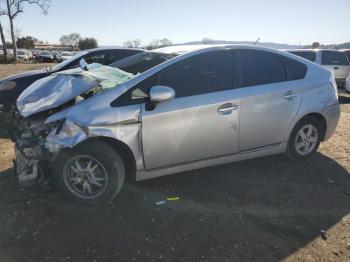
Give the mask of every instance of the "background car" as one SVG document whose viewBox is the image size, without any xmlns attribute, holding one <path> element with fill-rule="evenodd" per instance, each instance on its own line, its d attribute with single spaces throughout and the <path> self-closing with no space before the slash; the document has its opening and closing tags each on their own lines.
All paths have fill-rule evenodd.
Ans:
<svg viewBox="0 0 350 262">
<path fill-rule="evenodd" d="M 124 58 L 145 51 L 141 49 L 115 48 L 97 48 L 80 52 L 71 58 L 51 67 L 43 69 L 29 71 L 10 76 L 0 80 L 0 105 L 8 107 L 14 106 L 19 95 L 30 85 L 37 80 L 50 75 L 50 74 L 61 71 L 73 68 L 78 67 L 80 61 L 82 57 L 89 63 L 99 63 L 105 65 L 107 65 Z M 43 51 L 38 53 L 39 54 L 48 51 Z"/>
<path fill-rule="evenodd" d="M 25 61 L 29 61 L 31 59 L 29 53 L 28 54 L 27 50 L 17 50 L 17 57 L 22 60 Z"/>
<path fill-rule="evenodd" d="M 43 51 L 39 52 L 36 58 L 38 62 L 53 62 L 54 60 L 54 56 L 50 53 L 52 52 L 46 51 Z"/>
<path fill-rule="evenodd" d="M 60 62 L 64 61 L 72 57 L 73 55 L 73 53 L 72 52 L 64 51 L 60 53 L 57 57 L 57 61 Z"/>
<path fill-rule="evenodd" d="M 346 80 L 350 73 L 350 64 L 348 59 L 345 53 L 337 50 L 319 49 L 297 49 L 295 50 L 284 50 L 286 51 L 304 58 L 321 65 L 329 69 L 334 72 L 335 77 L 336 81 L 338 87 L 344 88 L 345 86 Z"/>
</svg>

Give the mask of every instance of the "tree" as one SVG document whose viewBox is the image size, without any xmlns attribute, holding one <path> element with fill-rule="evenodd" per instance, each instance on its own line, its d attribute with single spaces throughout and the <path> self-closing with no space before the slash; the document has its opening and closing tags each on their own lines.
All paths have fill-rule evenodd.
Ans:
<svg viewBox="0 0 350 262">
<path fill-rule="evenodd" d="M 90 49 L 92 48 L 96 48 L 98 45 L 97 40 L 94 38 L 87 38 L 89 37 L 82 39 L 81 38 L 78 44 L 80 50 Z"/>
<path fill-rule="evenodd" d="M 60 37 L 59 41 L 60 41 L 62 45 L 71 47 L 73 49 L 77 49 L 79 42 L 82 38 L 81 38 L 80 34 L 76 33 L 72 33 L 68 35 L 64 35 Z"/>
<path fill-rule="evenodd" d="M 132 48 L 137 48 L 141 46 L 141 40 L 139 39 L 134 39 L 132 40 L 126 41 L 124 44 L 125 47 Z"/>
<path fill-rule="evenodd" d="M 205 36 L 202 40 L 202 43 L 205 44 L 212 44 L 213 43 L 213 39 L 206 37 Z"/>
<path fill-rule="evenodd" d="M 15 19 L 19 14 L 24 12 L 24 8 L 25 4 L 32 4 L 36 5 L 41 9 L 43 14 L 47 15 L 49 6 L 50 6 L 51 2 L 51 0 L 6 0 L 6 4 L 7 8 L 6 12 L 5 12 L 9 19 L 10 23 L 10 27 L 12 43 L 15 59 L 15 63 L 17 63 L 17 50 L 15 33 L 14 28 L 14 21 Z"/>
<path fill-rule="evenodd" d="M 152 42 L 151 43 L 147 45 L 146 49 L 151 50 L 157 48 L 165 47 L 167 46 L 171 46 L 173 44 L 169 39 L 165 38 L 163 39 L 156 39 L 152 40 Z"/>
<path fill-rule="evenodd" d="M 6 64 L 7 61 L 7 49 L 4 33 L 4 31 L 0 20 L 0 36 L 2 45 L 3 53 L 3 59 Z M 0 7 L 0 16 L 4 15 L 6 14 L 4 10 L 3 9 L 2 10 L 0 5 Z"/>
<path fill-rule="evenodd" d="M 34 44 L 38 42 L 38 38 L 37 40 L 36 38 L 29 36 L 26 37 L 18 38 L 16 42 L 17 47 L 20 48 L 28 49 L 32 49 L 34 48 Z"/>
</svg>

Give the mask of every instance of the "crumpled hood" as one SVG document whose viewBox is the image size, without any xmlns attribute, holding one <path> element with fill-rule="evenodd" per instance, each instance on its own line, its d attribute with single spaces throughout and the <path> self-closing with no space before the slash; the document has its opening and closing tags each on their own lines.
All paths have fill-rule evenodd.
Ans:
<svg viewBox="0 0 350 262">
<path fill-rule="evenodd" d="M 77 68 L 56 73 L 41 79 L 35 82 L 31 85 L 21 94 L 17 100 L 17 107 L 21 115 L 25 117 L 50 109 L 52 109 L 64 104 L 78 96 L 93 89 L 97 92 L 101 92 L 107 89 L 113 88 L 135 77 L 134 75 L 115 68 L 94 63 L 89 65 L 87 71 Z"/>
</svg>

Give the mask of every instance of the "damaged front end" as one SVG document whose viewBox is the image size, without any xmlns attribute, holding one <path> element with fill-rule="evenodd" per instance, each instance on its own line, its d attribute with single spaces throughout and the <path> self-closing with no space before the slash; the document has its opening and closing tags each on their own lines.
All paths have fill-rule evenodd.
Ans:
<svg viewBox="0 0 350 262">
<path fill-rule="evenodd" d="M 62 148 L 70 148 L 87 138 L 88 134 L 93 129 L 79 126 L 69 119 L 68 112 L 76 106 L 82 104 L 108 90 L 112 89 L 133 78 L 134 75 L 115 68 L 110 67 L 97 64 L 92 64 L 83 69 L 80 68 L 64 71 L 39 80 L 34 83 L 21 94 L 17 101 L 17 110 L 13 110 L 9 115 L 8 127 L 11 138 L 15 143 L 15 176 L 20 185 L 26 186 L 36 184 L 44 184 L 47 180 L 44 170 L 49 168 Z"/>
<path fill-rule="evenodd" d="M 52 123 L 47 125 L 44 124 L 45 119 L 43 115 L 39 115 L 32 117 L 24 118 L 17 112 L 12 112 L 12 118 L 5 121 L 8 128 L 11 139 L 15 143 L 14 148 L 15 153 L 14 168 L 14 177 L 21 186 L 28 186 L 36 184 L 45 184 L 46 180 L 44 176 L 44 171 L 50 162 L 54 161 L 55 155 L 45 149 L 46 137 L 54 127 L 55 128 L 56 123 Z"/>
</svg>

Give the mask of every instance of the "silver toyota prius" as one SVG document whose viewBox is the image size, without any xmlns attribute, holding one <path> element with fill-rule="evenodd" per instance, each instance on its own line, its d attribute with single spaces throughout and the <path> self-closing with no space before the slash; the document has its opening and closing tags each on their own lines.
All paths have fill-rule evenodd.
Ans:
<svg viewBox="0 0 350 262">
<path fill-rule="evenodd" d="M 59 189 L 70 199 L 87 204 L 108 201 L 114 198 L 121 189 L 126 177 L 137 180 L 143 180 L 194 169 L 270 155 L 284 153 L 294 161 L 304 160 L 312 156 L 318 149 L 320 142 L 329 139 L 337 127 L 340 115 L 335 78 L 331 71 L 307 60 L 286 52 L 249 45 L 227 45 L 207 46 L 192 45 L 168 47 L 134 55 L 108 66 L 81 62 L 81 68 L 61 72 L 37 81 L 24 91 L 18 99 L 16 116 L 23 125 L 13 138 L 16 143 L 16 166 L 18 181 L 22 184 L 31 184 L 43 181 L 51 175 Z"/>
</svg>

